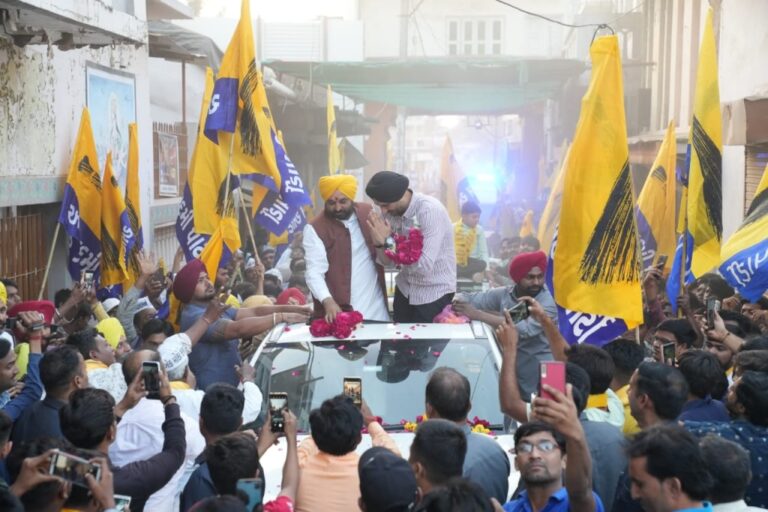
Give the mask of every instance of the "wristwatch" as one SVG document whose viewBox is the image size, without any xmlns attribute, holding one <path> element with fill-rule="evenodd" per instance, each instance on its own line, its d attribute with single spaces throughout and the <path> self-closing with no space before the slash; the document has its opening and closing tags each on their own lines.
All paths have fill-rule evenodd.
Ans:
<svg viewBox="0 0 768 512">
<path fill-rule="evenodd" d="M 383 245 L 377 245 L 376 247 L 379 249 L 384 249 L 395 246 L 395 239 L 394 239 L 392 235 L 388 236 Z"/>
</svg>

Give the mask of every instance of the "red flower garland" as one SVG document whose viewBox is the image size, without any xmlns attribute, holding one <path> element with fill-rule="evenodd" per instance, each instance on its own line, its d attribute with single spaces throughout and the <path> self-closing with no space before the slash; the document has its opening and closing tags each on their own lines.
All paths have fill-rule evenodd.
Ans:
<svg viewBox="0 0 768 512">
<path fill-rule="evenodd" d="M 348 312 L 342 312 L 336 315 L 336 319 L 332 323 L 328 323 L 324 318 L 315 319 L 310 326 L 310 333 L 316 337 L 324 337 L 333 336 L 339 339 L 345 339 L 349 337 L 355 329 L 363 320 L 363 315 L 357 311 L 352 311 Z"/>
<path fill-rule="evenodd" d="M 393 237 L 395 241 L 395 246 L 394 250 L 390 249 L 385 250 L 385 253 L 388 258 L 398 265 L 410 265 L 417 262 L 420 258 L 423 248 L 423 235 L 420 229 L 411 226 L 407 236 L 395 233 Z"/>
</svg>

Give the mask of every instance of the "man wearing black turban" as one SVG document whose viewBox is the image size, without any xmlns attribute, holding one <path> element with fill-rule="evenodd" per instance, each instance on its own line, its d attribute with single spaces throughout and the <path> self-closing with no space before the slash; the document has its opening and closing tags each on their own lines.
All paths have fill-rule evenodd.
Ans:
<svg viewBox="0 0 768 512">
<path fill-rule="evenodd" d="M 374 211 L 369 215 L 368 222 L 379 261 L 384 264 L 394 261 L 386 255 L 386 251 L 396 249 L 393 234 L 408 236 L 411 228 L 419 229 L 423 237 L 423 247 L 419 259 L 413 263 L 401 265 L 396 281 L 396 290 L 393 307 L 394 321 L 405 323 L 432 322 L 434 318 L 446 305 L 450 304 L 456 289 L 456 262 L 453 239 L 453 226 L 445 208 L 436 198 L 411 191 L 407 176 L 389 171 L 382 171 L 373 176 L 366 187 L 366 193 L 381 210 L 382 216 Z"/>
</svg>

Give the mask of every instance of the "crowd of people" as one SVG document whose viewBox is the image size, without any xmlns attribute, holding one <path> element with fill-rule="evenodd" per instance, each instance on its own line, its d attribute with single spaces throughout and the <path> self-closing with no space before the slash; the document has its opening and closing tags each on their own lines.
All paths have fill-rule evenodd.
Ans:
<svg viewBox="0 0 768 512">
<path fill-rule="evenodd" d="M 768 508 L 768 297 L 752 303 L 742 300 L 719 274 L 705 274 L 685 289 L 681 297 L 665 297 L 663 268 L 647 268 L 643 280 L 645 324 L 603 345 L 569 345 L 559 329 L 557 305 L 545 283 L 548 260 L 534 236 L 502 238 L 479 227 L 480 205 L 466 201 L 455 224 L 440 201 L 411 189 L 406 176 L 386 171 L 375 174 L 364 189 L 372 204 L 357 201 L 358 182 L 347 174 L 323 177 L 318 186 L 325 207 L 279 255 L 269 245 L 236 254 L 211 277 L 198 259 L 185 262 L 180 251 L 169 273 L 151 255 L 141 255 L 139 277 L 120 297 L 98 298 L 97 290 L 81 281 L 55 293 L 52 301 L 25 300 L 14 280 L 3 279 L 0 288 L 0 505 L 0 511 L 127 510 L 174 511 L 336 511 L 396 512 L 401 511 L 742 511 Z M 344 395 L 327 397 L 309 416 L 310 432 L 299 432 L 295 413 L 284 409 L 284 433 L 272 432 L 269 409 L 248 362 L 273 327 L 321 318 L 332 323 L 341 312 L 358 310 L 368 322 L 429 323 L 445 312 L 493 326 L 502 355 L 498 387 L 500 410 L 511 419 L 515 445 L 508 455 L 491 436 L 471 431 L 467 421 L 472 408 L 470 380 L 450 367 L 435 368 L 424 390 L 413 389 L 414 400 L 423 400 L 427 419 L 419 424 L 407 454 L 402 452 L 364 400 L 361 407 Z M 270 450 L 285 450 L 285 461 L 276 499 L 264 503 L 265 475 L 259 460 Z M 565 364 L 565 388 L 539 384 L 539 363 L 552 360 Z M 58 475 L 52 461 L 64 455 L 87 470 Z M 397 269 L 390 316 L 385 270 Z M 530 316 L 514 320 L 509 311 L 524 302 Z M 706 309 L 713 298 L 721 305 L 720 311 Z M 487 285 L 457 290 L 461 282 Z M 515 471 L 520 477 L 516 488 L 509 486 Z M 373 447 L 362 451 L 364 434 Z"/>
</svg>

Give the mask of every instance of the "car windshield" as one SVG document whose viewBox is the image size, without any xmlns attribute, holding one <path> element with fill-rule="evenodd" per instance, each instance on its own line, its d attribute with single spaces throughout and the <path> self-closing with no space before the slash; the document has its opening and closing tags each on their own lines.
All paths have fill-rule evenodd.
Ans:
<svg viewBox="0 0 768 512">
<path fill-rule="evenodd" d="M 490 422 L 492 430 L 503 430 L 504 421 L 498 398 L 498 368 L 488 340 L 468 339 L 408 339 L 404 340 L 347 340 L 336 342 L 271 343 L 265 346 L 255 365 L 256 372 L 255 381 L 265 394 L 262 413 L 266 414 L 268 392 L 283 392 L 288 394 L 288 406 L 298 418 L 300 431 L 309 431 L 309 413 L 327 399 L 342 393 L 343 379 L 347 377 L 361 378 L 363 398 L 374 414 L 381 417 L 387 430 L 402 430 L 402 421 L 415 422 L 417 417 L 424 414 L 425 388 L 432 371 L 441 366 L 451 367 L 466 376 L 470 382 L 472 407 L 468 419 L 477 418 Z"/>
</svg>

